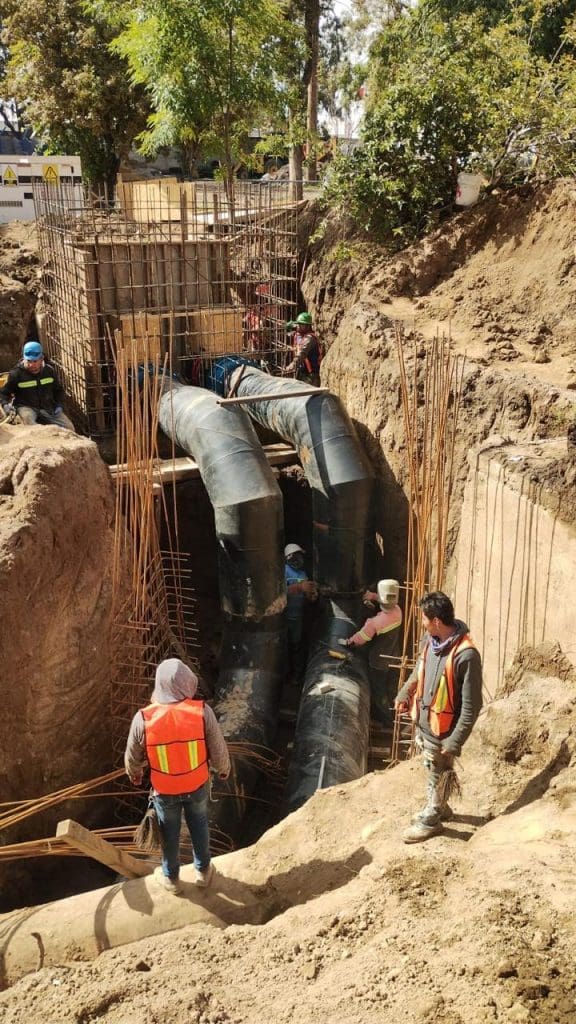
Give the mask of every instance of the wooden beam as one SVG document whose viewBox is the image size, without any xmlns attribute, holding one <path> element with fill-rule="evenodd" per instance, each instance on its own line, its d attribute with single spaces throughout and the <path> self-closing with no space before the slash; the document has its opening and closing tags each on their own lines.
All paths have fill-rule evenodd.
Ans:
<svg viewBox="0 0 576 1024">
<path fill-rule="evenodd" d="M 163 484 L 187 479 L 198 478 L 200 475 L 198 466 L 194 459 L 187 457 L 173 459 L 163 461 L 154 472 L 153 481 L 154 494 L 161 490 Z M 262 446 L 268 461 L 271 466 L 287 465 L 296 462 L 298 458 L 296 450 L 289 445 L 281 443 Z M 116 464 L 109 467 L 113 478 L 121 481 L 127 478 L 127 470 L 125 464 Z"/>
<path fill-rule="evenodd" d="M 217 404 L 223 406 L 238 404 L 250 404 L 255 402 L 309 396 L 320 394 L 325 394 L 329 393 L 329 389 L 320 387 L 312 389 L 309 387 L 305 390 L 294 390 L 296 391 L 238 397 L 223 399 L 225 398 L 217 399 Z"/>
<path fill-rule="evenodd" d="M 148 863 L 135 858 L 95 835 L 74 820 L 68 819 L 59 822 L 56 832 L 56 837 L 62 840 L 69 846 L 102 863 L 123 876 L 129 878 L 141 877 L 152 873 L 153 867 Z"/>
</svg>

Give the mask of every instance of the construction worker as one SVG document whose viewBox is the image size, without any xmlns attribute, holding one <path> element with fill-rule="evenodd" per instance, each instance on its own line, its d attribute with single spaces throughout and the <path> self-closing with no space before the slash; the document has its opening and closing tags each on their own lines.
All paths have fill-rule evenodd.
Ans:
<svg viewBox="0 0 576 1024">
<path fill-rule="evenodd" d="M 369 590 L 363 596 L 364 603 L 371 603 L 375 598 L 379 606 L 379 611 L 373 616 L 367 619 L 361 629 L 348 639 L 340 641 L 341 645 L 349 647 L 362 647 L 369 643 L 368 659 L 371 697 L 371 716 L 383 724 L 389 724 L 392 718 L 389 708 L 395 696 L 393 689 L 394 672 L 390 666 L 390 661 L 400 655 L 402 612 L 398 604 L 399 596 L 399 583 L 395 579 L 379 580 L 375 593 Z"/>
<path fill-rule="evenodd" d="M 210 855 L 207 810 L 209 794 L 209 767 L 213 768 L 223 781 L 230 773 L 230 761 L 226 742 L 213 711 L 201 700 L 195 700 L 198 678 L 181 660 L 173 658 L 161 662 L 156 669 L 155 684 L 150 704 L 136 713 L 131 724 L 124 758 L 127 775 L 135 786 L 141 786 L 145 766 L 149 765 L 153 804 L 156 811 L 162 838 L 162 859 L 160 878 L 165 888 L 173 894 L 181 893 L 179 850 L 182 811 L 189 830 L 194 851 L 195 885 L 204 887 L 210 884 L 213 872 Z"/>
<path fill-rule="evenodd" d="M 320 383 L 320 366 L 322 358 L 322 351 L 320 343 L 313 329 L 313 323 L 311 314 L 307 312 L 301 312 L 295 322 L 289 322 L 287 326 L 289 332 L 292 332 L 292 342 L 294 357 L 290 363 L 283 371 L 283 375 L 290 375 L 294 373 L 296 379 L 318 387 Z"/>
<path fill-rule="evenodd" d="M 318 596 L 317 585 L 308 578 L 304 565 L 305 552 L 298 544 L 290 543 L 285 546 L 284 552 L 285 560 L 285 575 L 287 594 L 287 623 L 289 662 L 290 673 L 295 681 L 300 681 L 304 673 L 306 653 L 303 634 L 304 616 L 307 601 L 315 601 Z"/>
<path fill-rule="evenodd" d="M 63 412 L 64 392 L 53 366 L 45 360 L 41 344 L 36 340 L 29 340 L 23 347 L 21 360 L 10 372 L 4 386 L 0 391 L 0 402 L 7 418 L 17 415 L 23 424 L 32 425 L 39 423 L 52 424 L 74 432 L 74 427 L 71 421 Z"/>
<path fill-rule="evenodd" d="M 396 709 L 401 712 L 409 711 L 416 728 L 416 743 L 422 749 L 424 764 L 428 773 L 427 804 L 413 819 L 411 827 L 402 835 L 405 843 L 415 843 L 423 841 L 442 832 L 442 822 L 454 816 L 448 801 L 452 792 L 458 792 L 459 788 L 453 760 L 460 755 L 463 745 L 469 736 L 482 708 L 482 668 L 480 655 L 469 635 L 467 624 L 455 618 L 452 601 L 440 591 L 427 594 L 420 602 L 422 622 L 425 633 L 419 657 L 413 672 L 396 697 Z"/>
</svg>

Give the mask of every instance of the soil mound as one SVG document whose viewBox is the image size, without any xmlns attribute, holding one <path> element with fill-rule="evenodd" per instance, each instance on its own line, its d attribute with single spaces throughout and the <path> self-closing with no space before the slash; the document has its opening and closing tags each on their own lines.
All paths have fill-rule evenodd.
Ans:
<svg viewBox="0 0 576 1024">
<path fill-rule="evenodd" d="M 108 743 L 111 574 L 114 529 L 113 525 L 114 503 L 109 473 L 93 443 L 55 427 L 8 426 L 0 424 L 0 592 L 1 596 L 0 636 L 3 722 L 0 764 L 2 800 L 16 800 L 49 792 L 108 770 L 110 755 Z M 11 831 L 11 843 L 28 837 L 25 829 L 17 835 Z M 15 893 L 3 892 L 4 910 Z M 53 832 L 54 817 L 40 823 Z M 34 820 L 32 835 L 43 834 Z"/>
<path fill-rule="evenodd" d="M 96 1020 L 116 1024 L 189 1021 L 193 1024 L 284 1024 L 296 1020 L 339 1024 L 344 1017 L 353 1024 L 421 1024 L 491 1024 L 496 1021 L 572 1024 L 576 1007 L 576 946 L 574 856 L 576 852 L 575 683 L 569 671 L 564 679 L 552 673 L 556 655 L 545 648 L 533 658 L 525 651 L 506 693 L 489 705 L 467 747 L 461 768 L 465 794 L 443 836 L 420 846 L 405 847 L 399 835 L 423 794 L 424 776 L 416 761 L 320 793 L 250 848 L 226 858 L 226 871 L 275 906 L 274 917 L 262 926 L 234 925 L 223 930 L 186 929 L 104 953 L 92 964 L 64 963 L 31 974 L 0 997 L 0 1014 L 5 1022 L 81 1024 Z M 204 898 L 217 900 L 217 891 Z"/>
</svg>

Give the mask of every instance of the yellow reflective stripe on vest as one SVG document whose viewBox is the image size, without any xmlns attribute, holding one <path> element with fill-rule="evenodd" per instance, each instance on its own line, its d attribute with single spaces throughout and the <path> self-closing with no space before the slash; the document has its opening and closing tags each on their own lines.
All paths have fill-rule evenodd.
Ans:
<svg viewBox="0 0 576 1024">
<path fill-rule="evenodd" d="M 160 769 L 162 772 L 169 773 L 169 766 L 167 746 L 165 745 L 160 745 L 155 748 L 158 759 Z"/>
<path fill-rule="evenodd" d="M 188 741 L 188 750 L 190 761 L 190 765 L 192 769 L 197 768 L 199 763 L 198 748 L 198 741 Z"/>
<path fill-rule="evenodd" d="M 22 388 L 26 388 L 37 387 L 38 381 L 35 380 L 31 381 L 23 381 L 17 382 L 17 387 Z"/>
<path fill-rule="evenodd" d="M 40 378 L 40 384 L 50 384 L 54 383 L 54 378 L 52 377 L 48 377 L 44 378 Z"/>
</svg>

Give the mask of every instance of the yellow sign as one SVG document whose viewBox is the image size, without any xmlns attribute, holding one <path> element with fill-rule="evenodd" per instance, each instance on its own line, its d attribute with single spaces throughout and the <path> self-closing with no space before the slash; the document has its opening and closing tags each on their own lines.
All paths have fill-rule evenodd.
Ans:
<svg viewBox="0 0 576 1024">
<path fill-rule="evenodd" d="M 15 186 L 18 184 L 18 180 L 16 172 L 14 171 L 12 167 L 9 166 L 4 169 L 2 176 L 3 185 L 8 186 Z"/>
<path fill-rule="evenodd" d="M 43 179 L 47 184 L 56 185 L 59 183 L 59 171 L 57 166 L 49 164 L 43 167 L 42 171 Z"/>
</svg>

